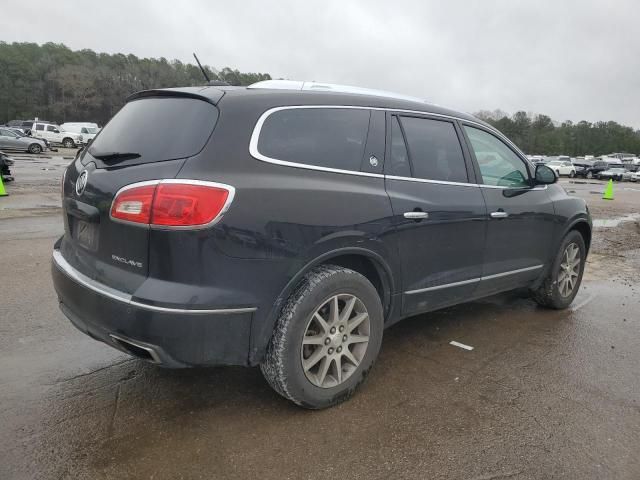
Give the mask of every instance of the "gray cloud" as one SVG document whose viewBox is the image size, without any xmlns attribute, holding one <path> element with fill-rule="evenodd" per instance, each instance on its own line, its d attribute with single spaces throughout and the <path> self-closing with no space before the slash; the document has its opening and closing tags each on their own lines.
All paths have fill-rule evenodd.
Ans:
<svg viewBox="0 0 640 480">
<path fill-rule="evenodd" d="M 240 2 L 172 2 L 168 1 L 50 2 L 46 1 L 14 2 L 2 11 L 3 23 L 1 39 L 5 41 L 59 42 L 75 49 L 90 48 L 97 51 L 132 53 L 141 56 L 175 58 L 190 62 L 193 50 L 209 65 L 272 73 L 274 77 L 342 83 L 402 92 L 465 111 L 499 108 L 509 112 L 524 110 L 548 114 L 556 120 L 613 120 L 640 128 L 640 33 L 640 6 L 634 0 L 598 1 L 583 0 L 545 1 L 486 0 L 482 1 L 370 1 L 352 2 L 328 0 L 321 2 L 244 0 Z"/>
</svg>

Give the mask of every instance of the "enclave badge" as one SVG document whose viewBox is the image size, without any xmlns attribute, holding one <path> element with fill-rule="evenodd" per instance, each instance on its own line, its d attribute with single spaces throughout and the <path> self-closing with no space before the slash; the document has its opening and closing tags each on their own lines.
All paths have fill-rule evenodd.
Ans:
<svg viewBox="0 0 640 480">
<path fill-rule="evenodd" d="M 75 187 L 76 195 L 81 196 L 86 188 L 88 176 L 88 171 L 86 170 L 81 173 L 76 182 Z"/>
</svg>

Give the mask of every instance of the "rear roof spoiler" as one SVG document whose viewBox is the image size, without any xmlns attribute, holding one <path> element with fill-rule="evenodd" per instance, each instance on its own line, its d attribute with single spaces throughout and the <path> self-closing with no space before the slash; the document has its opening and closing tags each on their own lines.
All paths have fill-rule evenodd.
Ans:
<svg viewBox="0 0 640 480">
<path fill-rule="evenodd" d="M 216 105 L 225 93 L 223 89 L 212 86 L 207 86 L 203 87 L 188 87 L 178 88 L 156 89 L 145 90 L 134 93 L 128 97 L 127 96 L 126 102 L 128 102 L 142 98 L 153 97 L 177 97 L 198 99 Z"/>
</svg>

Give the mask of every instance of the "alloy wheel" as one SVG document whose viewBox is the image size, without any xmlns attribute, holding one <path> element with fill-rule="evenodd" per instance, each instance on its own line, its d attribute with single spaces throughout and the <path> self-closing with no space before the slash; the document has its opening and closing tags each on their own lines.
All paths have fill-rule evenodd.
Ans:
<svg viewBox="0 0 640 480">
<path fill-rule="evenodd" d="M 310 318 L 306 328 L 301 347 L 301 360 L 304 373 L 306 377 L 313 385 L 323 388 L 330 388 L 339 385 L 347 380 L 357 369 L 366 354 L 369 341 L 370 329 L 370 318 L 364 303 L 356 296 L 349 294 L 337 294 L 323 302 Z"/>
<path fill-rule="evenodd" d="M 560 266 L 560 270 L 558 276 L 558 286 L 560 294 L 564 297 L 568 297 L 572 294 L 574 289 L 577 284 L 577 280 L 579 276 L 581 261 L 580 249 L 576 243 L 570 243 L 566 248 L 563 254 L 563 260 Z"/>
</svg>

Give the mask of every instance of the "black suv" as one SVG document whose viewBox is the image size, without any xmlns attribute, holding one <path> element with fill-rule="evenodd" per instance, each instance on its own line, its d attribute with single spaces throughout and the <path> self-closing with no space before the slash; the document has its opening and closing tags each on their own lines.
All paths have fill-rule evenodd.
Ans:
<svg viewBox="0 0 640 480">
<path fill-rule="evenodd" d="M 348 398 L 367 375 L 379 352 L 384 328 L 400 319 L 519 287 L 529 287 L 538 303 L 553 308 L 567 308 L 578 291 L 591 238 L 591 221 L 585 202 L 567 195 L 548 166 L 534 167 L 505 136 L 472 116 L 400 97 L 350 92 L 334 87 L 327 91 L 311 91 L 272 81 L 245 88 L 211 87 L 145 91 L 135 94 L 66 170 L 63 181 L 64 235 L 54 245 L 52 275 L 62 310 L 75 326 L 94 338 L 136 356 L 166 367 L 206 365 L 259 365 L 274 390 L 307 409 L 327 407 Z"/>
</svg>

